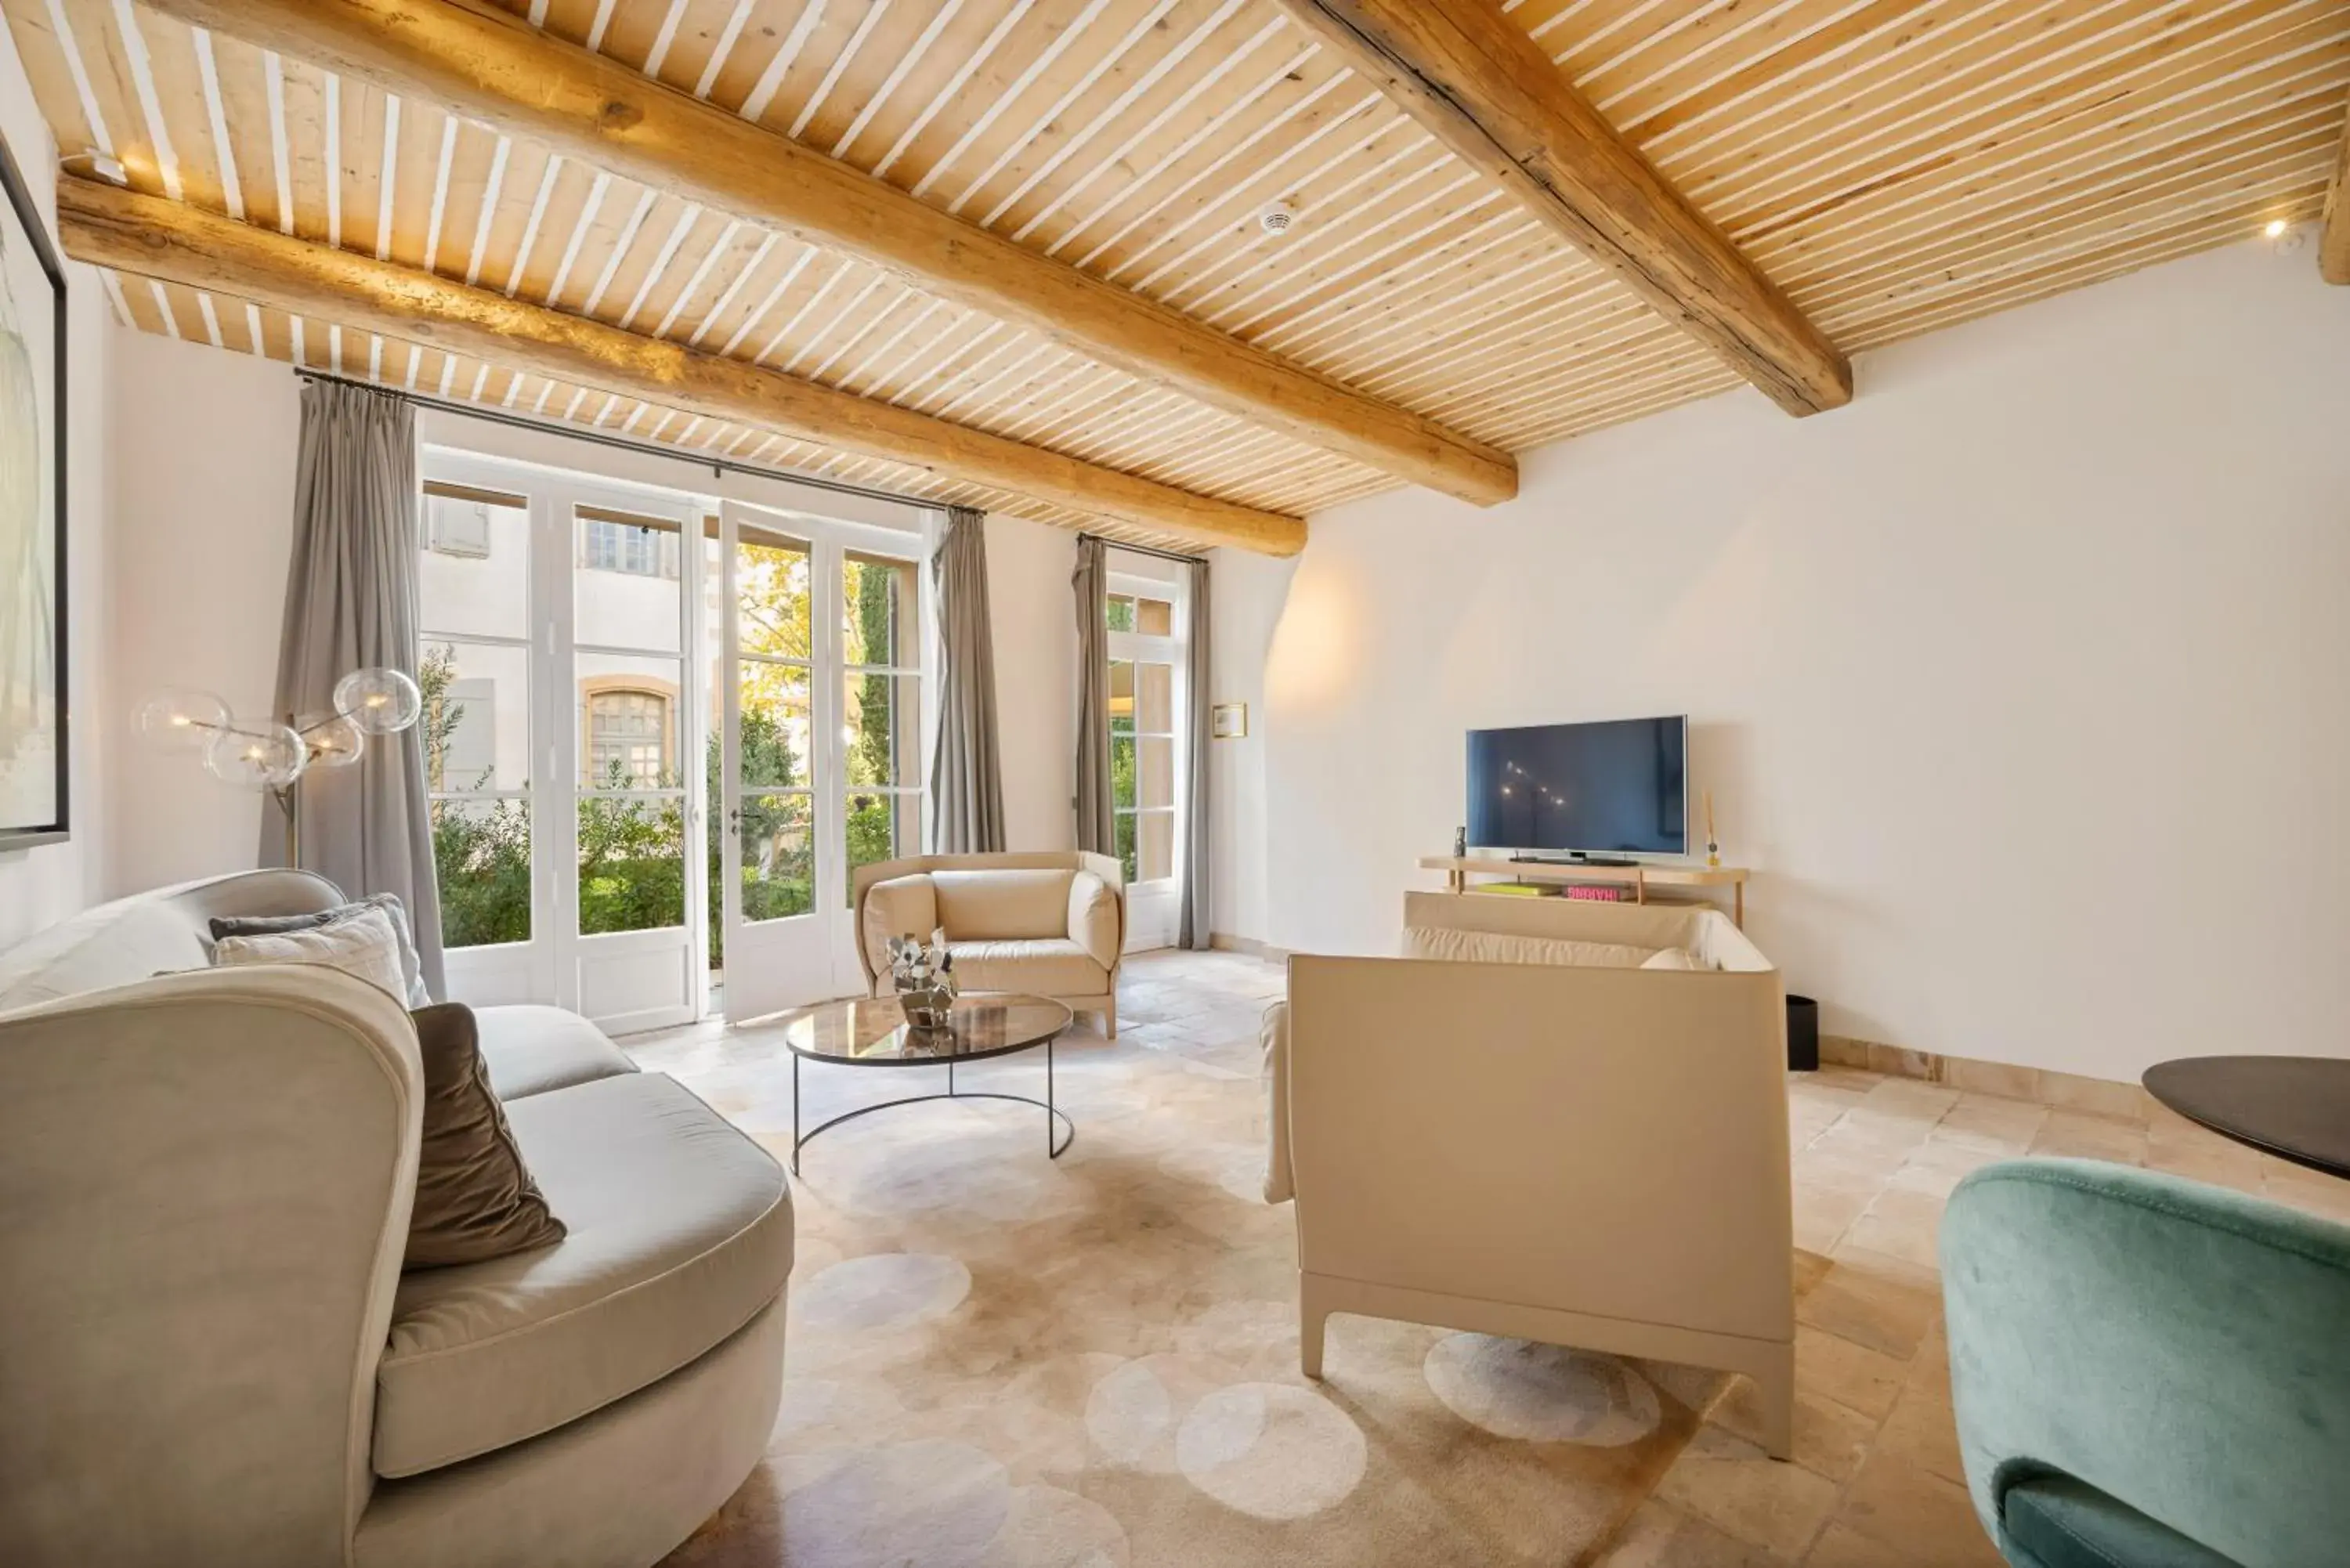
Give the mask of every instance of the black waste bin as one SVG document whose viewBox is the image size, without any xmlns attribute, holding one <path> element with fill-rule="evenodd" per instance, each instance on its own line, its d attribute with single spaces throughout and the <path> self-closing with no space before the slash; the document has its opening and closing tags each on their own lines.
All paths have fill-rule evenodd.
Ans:
<svg viewBox="0 0 2350 1568">
<path fill-rule="evenodd" d="M 1819 1064 L 1818 1002 L 1810 997 L 1790 994 L 1786 997 L 1787 1039 L 1787 1067 L 1793 1071 L 1815 1071 Z"/>
</svg>

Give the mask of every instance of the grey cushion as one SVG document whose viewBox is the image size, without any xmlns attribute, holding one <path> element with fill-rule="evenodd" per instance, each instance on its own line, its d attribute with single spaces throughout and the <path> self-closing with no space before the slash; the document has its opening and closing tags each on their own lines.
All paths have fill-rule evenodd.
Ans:
<svg viewBox="0 0 2350 1568">
<path fill-rule="evenodd" d="M 348 919 L 370 909 L 381 909 L 390 919 L 397 937 L 407 1003 L 413 1010 L 427 1008 L 434 1002 L 422 979 L 421 961 L 404 903 L 394 894 L 373 895 L 324 910 L 256 916 L 215 916 L 209 920 L 209 938 L 213 944 L 235 937 L 278 935 L 317 929 Z"/>
<path fill-rule="evenodd" d="M 783 1289 L 794 1256 L 790 1198 L 782 1168 L 763 1149 L 664 1075 L 630 1074 L 509 1101 L 506 1114 L 530 1169 L 570 1233 L 558 1246 L 483 1263 L 405 1274 L 397 1293 L 389 1345 L 379 1368 L 372 1467 L 387 1478 L 418 1474 L 532 1438 L 625 1397 L 692 1361 L 745 1324 Z"/>
<path fill-rule="evenodd" d="M 494 1094 L 504 1102 L 637 1071 L 636 1066 L 600 1030 L 577 1014 L 556 1007 L 535 1005 L 488 1006 L 474 1010 L 481 1048 Z"/>
</svg>

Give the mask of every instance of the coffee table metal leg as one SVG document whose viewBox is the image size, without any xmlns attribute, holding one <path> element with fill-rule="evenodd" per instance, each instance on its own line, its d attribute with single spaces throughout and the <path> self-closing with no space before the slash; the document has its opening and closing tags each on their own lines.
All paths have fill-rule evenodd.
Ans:
<svg viewBox="0 0 2350 1568">
<path fill-rule="evenodd" d="M 953 1061 L 949 1059 L 950 1083 L 947 1094 L 917 1095 L 868 1105 L 835 1116 L 805 1132 L 800 1098 L 800 1058 L 795 1053 L 793 1059 L 794 1139 L 789 1170 L 796 1177 L 800 1168 L 800 1152 L 806 1144 L 836 1126 L 892 1106 L 944 1100 L 984 1099 L 1007 1101 L 1043 1109 L 1046 1112 L 1047 1158 L 1057 1159 L 1075 1140 L 1074 1121 L 1057 1109 L 1055 1057 L 1050 1038 L 1045 1043 L 1047 1075 L 1047 1098 L 1040 1102 L 1031 1096 L 981 1091 L 962 1095 L 953 1081 Z"/>
</svg>

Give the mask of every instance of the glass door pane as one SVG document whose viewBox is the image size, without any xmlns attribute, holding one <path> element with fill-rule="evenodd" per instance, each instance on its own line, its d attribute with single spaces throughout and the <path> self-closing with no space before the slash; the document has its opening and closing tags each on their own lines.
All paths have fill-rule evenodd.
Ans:
<svg viewBox="0 0 2350 1568">
<path fill-rule="evenodd" d="M 912 561 L 851 550 L 842 553 L 841 656 L 846 668 L 842 708 L 845 865 L 843 898 L 853 904 L 857 869 L 921 851 L 921 693 L 919 671 L 919 577 Z"/>
<path fill-rule="evenodd" d="M 813 779 L 809 668 L 743 657 L 736 659 L 735 786 L 740 802 L 741 858 L 737 880 L 743 891 L 742 919 L 753 922 L 806 914 L 814 906 Z"/>
<path fill-rule="evenodd" d="M 683 642 L 686 606 L 677 521 L 580 504 L 572 512 L 576 724 L 577 932 L 585 936 L 684 928 L 687 918 L 686 778 Z"/>
<path fill-rule="evenodd" d="M 825 727 L 837 723 L 834 681 L 819 679 L 834 635 L 816 617 L 816 607 L 830 600 L 817 587 L 825 554 L 812 539 L 790 531 L 785 515 L 728 503 L 709 546 L 720 585 L 720 637 L 713 644 L 723 751 L 713 763 L 725 819 L 714 853 L 723 882 L 712 962 L 723 962 L 723 1011 L 732 1021 L 758 1017 L 839 993 L 827 922 L 819 916 L 819 890 L 838 861 L 819 849 L 827 842 L 824 787 L 834 765 Z"/>
<path fill-rule="evenodd" d="M 531 514 L 525 496 L 437 483 L 426 485 L 419 561 L 419 611 L 422 630 L 419 682 L 425 700 L 421 724 L 445 948 L 453 950 L 528 943 L 534 936 L 530 754 Z"/>
<path fill-rule="evenodd" d="M 814 765 L 812 594 L 813 550 L 809 542 L 740 524 L 732 554 L 731 604 L 734 639 L 730 659 L 734 701 L 731 731 L 730 824 L 735 827 L 727 884 L 740 921 L 755 922 L 803 916 L 814 909 Z"/>
<path fill-rule="evenodd" d="M 1196 695 L 1185 691 L 1185 640 L 1188 609 L 1181 586 L 1151 573 L 1124 573 L 1114 564 L 1112 591 L 1106 613 L 1110 669 L 1110 739 L 1115 848 L 1128 885 L 1127 945 L 1129 951 L 1164 945 L 1175 938 L 1180 910 L 1185 755 L 1182 711 Z"/>
<path fill-rule="evenodd" d="M 529 650 L 522 646 L 429 638 L 423 643 L 419 683 L 424 697 L 422 724 L 444 948 L 451 950 L 529 941 L 532 936 L 532 845 L 529 772 Z"/>
<path fill-rule="evenodd" d="M 1174 668 L 1166 661 L 1139 659 L 1111 661 L 1110 704 L 1112 784 L 1118 853 L 1129 883 L 1164 880 L 1175 876 L 1176 742 L 1174 732 Z M 1143 599 L 1139 607 L 1146 612 L 1159 601 Z"/>
</svg>

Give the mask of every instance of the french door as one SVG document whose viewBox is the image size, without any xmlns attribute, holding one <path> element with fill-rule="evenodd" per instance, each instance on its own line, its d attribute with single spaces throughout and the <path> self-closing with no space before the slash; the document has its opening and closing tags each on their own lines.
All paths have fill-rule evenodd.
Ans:
<svg viewBox="0 0 2350 1568">
<path fill-rule="evenodd" d="M 825 521 L 727 502 L 709 549 L 722 617 L 716 671 L 727 757 L 714 805 L 723 812 L 721 941 L 728 1017 L 750 1019 L 861 988 L 849 892 L 855 867 L 920 852 L 923 707 L 920 575 L 912 559 L 859 546 L 857 537 Z"/>
<path fill-rule="evenodd" d="M 428 458 L 420 583 L 425 739 L 451 994 L 480 1002 L 542 1001 L 574 1008 L 617 1033 L 688 1021 L 702 1013 L 701 922 L 706 884 L 691 851 L 702 808 L 695 777 L 706 738 L 693 699 L 689 654 L 702 631 L 697 556 L 683 547 L 694 514 L 686 497 L 434 452 Z"/>
<path fill-rule="evenodd" d="M 1114 827 L 1127 883 L 1128 951 L 1164 947 L 1176 941 L 1180 921 L 1187 814 L 1182 808 L 1190 727 L 1182 721 L 1193 694 L 1188 692 L 1188 610 L 1184 584 L 1112 572 L 1107 603 Z"/>
<path fill-rule="evenodd" d="M 919 537 L 663 490 L 598 483 L 568 473 L 430 450 L 420 569 L 426 746 L 451 996 L 472 1002 L 546 1002 L 575 1008 L 616 1033 L 687 1022 L 716 1008 L 737 1021 L 860 988 L 847 894 L 851 866 L 919 851 L 923 712 Z"/>
</svg>

